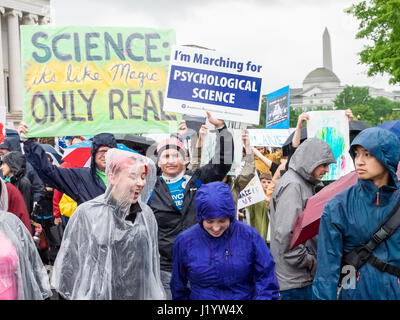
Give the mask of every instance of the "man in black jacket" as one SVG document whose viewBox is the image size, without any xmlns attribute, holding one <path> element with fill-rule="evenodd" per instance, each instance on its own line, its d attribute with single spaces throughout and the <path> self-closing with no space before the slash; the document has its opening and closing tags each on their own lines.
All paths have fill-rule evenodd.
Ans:
<svg viewBox="0 0 400 320">
<path fill-rule="evenodd" d="M 107 133 L 101 133 L 93 137 L 91 152 L 91 166 L 82 168 L 65 168 L 50 164 L 44 150 L 40 145 L 32 139 L 26 139 L 24 136 L 28 131 L 27 125 L 22 121 L 17 131 L 22 141 L 24 141 L 24 150 L 26 158 L 29 161 L 45 184 L 66 194 L 79 204 L 92 199 L 104 193 L 106 189 L 105 164 L 105 154 L 111 148 L 117 148 L 117 143 L 113 134 Z"/>
<path fill-rule="evenodd" d="M 171 294 L 169 285 L 172 269 L 172 250 L 175 239 L 178 234 L 196 223 L 195 194 L 198 188 L 203 184 L 222 180 L 230 170 L 232 164 L 234 151 L 233 148 L 233 139 L 226 126 L 223 120 L 216 119 L 207 112 L 208 121 L 215 126 L 217 130 L 217 141 L 215 153 L 213 158 L 208 164 L 193 171 L 186 171 L 186 151 L 182 142 L 178 139 L 173 137 L 165 140 L 160 143 L 157 148 L 158 160 L 158 166 L 161 168 L 162 174 L 158 179 L 155 185 L 154 190 L 148 202 L 154 213 L 158 224 L 158 230 L 160 259 L 161 279 L 167 294 L 167 298 L 171 299 Z"/>
</svg>

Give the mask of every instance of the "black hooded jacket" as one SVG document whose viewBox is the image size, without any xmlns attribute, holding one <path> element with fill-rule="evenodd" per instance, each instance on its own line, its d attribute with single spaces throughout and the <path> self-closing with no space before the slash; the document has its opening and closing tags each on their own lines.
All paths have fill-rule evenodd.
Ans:
<svg viewBox="0 0 400 320">
<path fill-rule="evenodd" d="M 113 134 L 105 133 L 101 133 L 93 137 L 91 152 L 91 168 L 65 168 L 50 164 L 46 154 L 42 147 L 31 138 L 24 142 L 24 148 L 25 156 L 37 172 L 45 184 L 56 189 L 72 198 L 78 205 L 94 198 L 104 193 L 106 189 L 106 187 L 101 179 L 96 173 L 96 166 L 94 160 L 94 155 L 101 146 L 107 146 L 111 148 L 117 148 L 117 143 Z"/>
<path fill-rule="evenodd" d="M 21 193 L 29 213 L 31 213 L 33 208 L 33 197 L 32 188 L 30 180 L 26 177 L 26 160 L 22 152 L 14 151 L 8 153 L 3 157 L 2 161 L 7 164 L 11 171 L 13 175 L 10 179 L 10 181 Z"/>
<path fill-rule="evenodd" d="M 38 202 L 40 198 L 45 194 L 45 188 L 43 183 L 36 172 L 28 161 L 26 164 L 26 176 L 29 180 L 32 188 L 32 192 L 33 202 Z M 9 136 L 7 133 L 7 137 L 4 140 L 0 147 L 6 149 L 10 152 L 15 151 L 22 152 L 20 144 L 19 135 L 13 135 Z M 1 176 L 2 178 L 2 174 L 0 172 Z"/>
</svg>

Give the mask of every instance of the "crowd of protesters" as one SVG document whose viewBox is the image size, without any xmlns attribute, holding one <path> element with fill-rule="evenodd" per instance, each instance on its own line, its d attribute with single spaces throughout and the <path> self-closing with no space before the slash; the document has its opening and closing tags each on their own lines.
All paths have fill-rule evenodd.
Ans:
<svg viewBox="0 0 400 320">
<path fill-rule="evenodd" d="M 134 300 L 223 300 L 400 299 L 400 255 L 397 244 L 399 240 L 400 204 L 398 169 L 400 158 L 400 138 L 388 130 L 374 127 L 362 130 L 352 137 L 350 151 L 358 178 L 357 182 L 328 200 L 323 210 L 318 235 L 292 248 L 291 239 L 295 222 L 306 206 L 308 200 L 333 181 L 322 181 L 331 164 L 336 163 L 331 147 L 322 139 L 301 137 L 301 129 L 310 117 L 306 112 L 300 115 L 291 143 L 283 148 L 251 147 L 248 131 L 244 129 L 240 145 L 243 145 L 241 170 L 235 176 L 229 175 L 234 158 L 235 141 L 225 122 L 207 113 L 207 121 L 215 127 L 216 139 L 214 157 L 202 166 L 201 151 L 208 128 L 204 123 L 197 132 L 190 133 L 183 120 L 179 132 L 157 143 L 156 154 L 146 155 L 119 149 L 113 133 L 99 133 L 92 138 L 90 165 L 84 168 L 68 162 L 57 163 L 36 139 L 24 137 L 30 130 L 23 122 L 18 128 L 19 139 L 17 143 L 7 137 L 0 146 L 1 164 L 0 199 L 0 299 Z M 238 196 L 255 176 L 260 180 L 265 199 L 238 210 Z M 84 137 L 72 137 L 70 145 L 83 141 Z M 346 113 L 350 123 L 354 117 L 348 109 Z M 348 277 L 343 277 L 343 269 L 349 270 Z"/>
</svg>

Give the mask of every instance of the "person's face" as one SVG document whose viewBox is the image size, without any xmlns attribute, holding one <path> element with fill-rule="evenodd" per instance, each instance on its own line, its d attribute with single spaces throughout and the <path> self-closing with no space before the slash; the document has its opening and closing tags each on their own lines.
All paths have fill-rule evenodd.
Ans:
<svg viewBox="0 0 400 320">
<path fill-rule="evenodd" d="M 146 183 L 146 172 L 143 164 L 139 169 L 133 170 L 129 167 L 122 169 L 115 173 L 110 173 L 109 177 L 111 185 L 113 188 L 113 197 L 117 200 L 124 202 L 131 203 L 135 203 L 137 202 L 144 187 Z"/>
<path fill-rule="evenodd" d="M 256 149 L 262 153 L 263 154 L 265 154 L 266 150 L 266 148 L 264 147 L 256 146 Z"/>
<path fill-rule="evenodd" d="M 6 177 L 11 176 L 12 174 L 9 166 L 4 162 L 2 162 L 2 164 L 0 168 L 2 171 L 3 176 Z"/>
<path fill-rule="evenodd" d="M 322 180 L 323 176 L 327 173 L 329 172 L 329 164 L 321 164 L 315 168 L 312 173 L 313 177 L 319 180 Z"/>
<path fill-rule="evenodd" d="M 264 193 L 266 193 L 268 188 L 271 183 L 271 180 L 269 179 L 262 179 L 260 180 Z"/>
<path fill-rule="evenodd" d="M 228 229 L 230 225 L 230 221 L 229 217 L 222 217 L 224 218 L 208 219 L 203 220 L 203 227 L 211 236 L 215 237 L 219 237 Z"/>
<path fill-rule="evenodd" d="M 9 151 L 10 150 L 6 149 L 0 148 L 0 156 L 2 156 L 6 155 Z"/>
<path fill-rule="evenodd" d="M 387 168 L 364 148 L 360 146 L 356 146 L 355 151 L 355 155 L 354 162 L 356 171 L 360 179 L 370 179 L 376 182 L 383 179 L 387 182 L 389 176 L 389 172 Z"/>
<path fill-rule="evenodd" d="M 185 159 L 183 159 L 182 155 L 178 150 L 174 149 L 165 149 L 161 154 L 159 158 L 158 164 L 161 169 L 163 173 L 166 177 L 174 177 L 178 175 L 185 170 L 186 166 L 185 165 Z"/>
<path fill-rule="evenodd" d="M 73 138 L 71 141 L 71 145 L 78 143 L 84 141 L 79 138 Z"/>
<path fill-rule="evenodd" d="M 106 167 L 106 160 L 105 158 L 106 152 L 111 148 L 107 146 L 102 146 L 96 151 L 95 156 L 95 162 L 96 166 L 99 170 L 104 172 Z"/>
</svg>

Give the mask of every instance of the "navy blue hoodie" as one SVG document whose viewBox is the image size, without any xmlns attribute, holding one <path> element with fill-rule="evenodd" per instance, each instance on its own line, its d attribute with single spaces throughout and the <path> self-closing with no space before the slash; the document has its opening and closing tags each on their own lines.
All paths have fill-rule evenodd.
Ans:
<svg viewBox="0 0 400 320">
<path fill-rule="evenodd" d="M 31 138 L 24 142 L 24 151 L 27 159 L 37 172 L 40 178 L 49 186 L 54 188 L 67 195 L 77 202 L 78 205 L 84 202 L 92 199 L 104 193 L 106 188 L 101 178 L 96 173 L 96 168 L 94 160 L 94 155 L 101 146 L 107 146 L 111 148 L 117 148 L 117 143 L 114 136 L 108 133 L 101 133 L 93 137 L 91 152 L 91 167 L 77 168 L 65 168 L 50 164 L 43 148 Z"/>
</svg>

